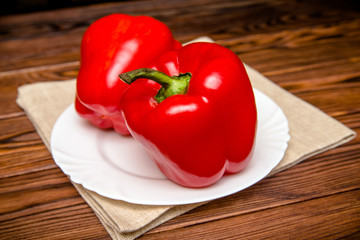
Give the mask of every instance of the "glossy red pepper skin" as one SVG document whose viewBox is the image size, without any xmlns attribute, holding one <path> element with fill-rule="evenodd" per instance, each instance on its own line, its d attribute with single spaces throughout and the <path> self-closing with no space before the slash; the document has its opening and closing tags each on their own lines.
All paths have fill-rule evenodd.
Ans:
<svg viewBox="0 0 360 240">
<path fill-rule="evenodd" d="M 257 120 L 257 115 L 254 94 L 247 73 L 240 59 L 231 51 L 217 44 L 211 43 L 192 43 L 179 50 L 169 52 L 159 58 L 153 67 L 171 76 L 181 73 L 190 72 L 192 76 L 186 94 L 171 96 L 159 103 L 154 98 L 160 88 L 159 84 L 152 81 L 140 79 L 132 83 L 123 95 L 121 102 L 124 117 L 132 136 L 145 147 L 160 169 L 170 180 L 187 187 L 204 187 L 214 184 L 226 173 L 238 173 L 246 167 L 253 154 Z"/>
<path fill-rule="evenodd" d="M 88 120 L 100 128 L 114 128 L 119 134 L 129 134 L 121 113 L 119 105 L 120 99 L 124 91 L 129 86 L 117 78 L 120 73 L 143 67 L 147 67 L 152 64 L 155 58 L 167 51 L 180 48 L 181 44 L 174 39 L 171 32 L 166 25 L 155 19 L 147 16 L 140 16 L 136 17 L 122 14 L 113 14 L 95 21 L 87 30 L 84 34 L 81 45 L 81 62 L 79 72 L 77 79 L 77 96 L 75 102 L 76 110 L 80 116 Z"/>
</svg>

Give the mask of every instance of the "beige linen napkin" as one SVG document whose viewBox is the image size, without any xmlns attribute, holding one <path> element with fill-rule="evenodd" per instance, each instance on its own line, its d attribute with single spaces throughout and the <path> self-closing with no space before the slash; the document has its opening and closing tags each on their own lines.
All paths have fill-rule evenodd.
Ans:
<svg viewBox="0 0 360 240">
<path fill-rule="evenodd" d="M 252 82 L 253 86 L 272 98 L 282 109 L 288 119 L 291 139 L 287 150 L 283 159 L 270 175 L 283 170 L 309 157 L 349 141 L 355 136 L 355 132 L 311 105 L 301 100 L 278 86 L 250 67 L 246 66 Z M 140 205 L 107 198 L 86 189 L 81 185 L 73 183 L 80 194 L 94 211 L 113 239 L 134 239 L 147 231 L 168 220 L 184 213 L 204 203 L 173 206 L 162 206 Z M 67 80 L 69 81 L 47 82 L 37 83 L 21 86 L 18 90 L 18 97 L 17 102 L 25 111 L 49 150 L 49 141 L 53 125 L 62 112 L 74 101 L 75 91 L 75 80 Z"/>
</svg>

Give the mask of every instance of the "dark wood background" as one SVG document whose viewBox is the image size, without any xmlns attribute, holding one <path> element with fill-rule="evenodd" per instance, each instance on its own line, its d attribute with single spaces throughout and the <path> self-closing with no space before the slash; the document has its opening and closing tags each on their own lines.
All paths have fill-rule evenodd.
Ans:
<svg viewBox="0 0 360 240">
<path fill-rule="evenodd" d="M 26 115 L 16 104 L 17 88 L 24 84 L 42 81 L 66 80 L 75 78 L 79 68 L 79 48 L 82 35 L 87 27 L 98 18 L 116 12 L 138 15 L 150 15 L 162 21 L 169 26 L 178 40 L 185 42 L 199 36 L 207 35 L 237 53 L 243 61 L 258 70 L 273 81 L 297 96 L 314 105 L 357 132 L 358 136 L 351 142 L 311 158 L 283 172 L 277 174 L 239 193 L 213 201 L 165 223 L 143 235 L 141 239 L 261 239 L 265 238 L 288 239 L 360 239 L 360 209 L 359 205 L 360 167 L 360 13 L 357 1 L 306 1 L 259 0 L 247 1 L 201 0 L 125 1 L 87 5 L 85 1 L 74 5 L 35 7 L 8 7 L 1 12 L 0 23 L 0 239 L 111 239 L 90 208 L 79 195 L 66 177 L 57 166 Z M 19 6 L 26 1 L 14 1 Z"/>
</svg>

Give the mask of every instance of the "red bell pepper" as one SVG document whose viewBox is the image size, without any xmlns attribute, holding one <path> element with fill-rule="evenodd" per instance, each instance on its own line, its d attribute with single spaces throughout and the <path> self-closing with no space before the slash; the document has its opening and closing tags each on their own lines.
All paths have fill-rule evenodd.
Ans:
<svg viewBox="0 0 360 240">
<path fill-rule="evenodd" d="M 254 94 L 246 71 L 240 59 L 231 51 L 226 48 L 214 43 L 192 43 L 178 50 L 171 51 L 161 56 L 150 69 L 140 69 L 122 74 L 120 78 L 131 85 L 123 94 L 120 105 L 127 125 L 133 137 L 145 147 L 160 169 L 170 180 L 187 187 L 204 187 L 215 183 L 226 173 L 237 173 L 245 168 L 253 154 L 257 120 L 257 115 Z"/>
<path fill-rule="evenodd" d="M 129 86 L 119 79 L 118 74 L 143 67 L 148 67 L 154 60 L 158 56 L 169 50 L 180 48 L 181 44 L 174 39 L 171 32 L 166 25 L 157 20 L 147 16 L 140 16 L 136 17 L 122 14 L 113 14 L 95 21 L 86 31 L 83 37 L 81 45 L 81 63 L 77 80 L 77 94 L 75 105 L 78 114 L 100 128 L 114 128 L 119 134 L 128 134 L 119 106 L 120 99 L 124 90 Z"/>
</svg>

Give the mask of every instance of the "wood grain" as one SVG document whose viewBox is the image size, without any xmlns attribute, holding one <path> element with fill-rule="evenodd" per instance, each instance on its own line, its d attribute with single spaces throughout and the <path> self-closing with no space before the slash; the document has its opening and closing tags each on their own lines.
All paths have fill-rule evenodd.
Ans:
<svg viewBox="0 0 360 240">
<path fill-rule="evenodd" d="M 24 14 L 0 16 L 0 221 L 0 239 L 111 239 L 93 212 L 76 191 L 68 179 L 56 165 L 25 113 L 16 104 L 17 88 L 24 84 L 43 81 L 59 81 L 76 78 L 79 67 L 79 50 L 82 34 L 93 21 L 108 14 L 119 12 L 136 15 L 150 15 L 162 21 L 169 26 L 178 40 L 184 42 L 206 34 L 233 51 L 244 61 L 282 87 L 315 106 L 357 132 L 356 138 L 348 143 L 313 157 L 285 171 L 268 178 L 245 190 L 227 197 L 218 199 L 171 220 L 147 232 L 140 239 L 347 239 L 360 239 L 360 174 L 360 19 L 360 12 L 356 1 L 302 1 L 262 0 L 244 1 L 202 0 L 125 1 Z"/>
</svg>

